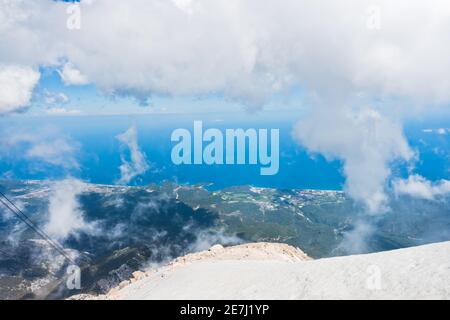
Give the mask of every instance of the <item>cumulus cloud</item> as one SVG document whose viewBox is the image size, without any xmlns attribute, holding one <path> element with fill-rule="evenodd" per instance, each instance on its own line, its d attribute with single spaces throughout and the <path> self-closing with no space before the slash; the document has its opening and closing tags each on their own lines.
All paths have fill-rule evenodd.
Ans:
<svg viewBox="0 0 450 320">
<path fill-rule="evenodd" d="M 137 133 L 136 127 L 132 126 L 128 130 L 121 134 L 117 136 L 117 138 L 121 144 L 122 151 L 121 152 L 121 159 L 122 163 L 120 167 L 120 171 L 121 175 L 117 183 L 122 184 L 127 184 L 137 177 L 145 173 L 150 167 L 145 155 L 140 149 L 138 144 Z M 129 159 L 127 159 L 127 152 L 129 155 Z"/>
<path fill-rule="evenodd" d="M 437 182 L 433 183 L 430 181 L 419 175 L 412 175 L 405 179 L 397 179 L 393 182 L 393 186 L 394 190 L 397 195 L 408 195 L 412 197 L 417 198 L 429 200 L 433 200 L 437 197 L 445 195 L 450 194 L 450 180 L 441 180 Z"/>
<path fill-rule="evenodd" d="M 69 98 L 65 93 L 61 92 L 53 92 L 46 90 L 44 90 L 43 97 L 44 102 L 49 105 L 58 104 L 64 104 L 68 103 L 70 99 Z"/>
<path fill-rule="evenodd" d="M 48 220 L 43 229 L 53 238 L 57 239 L 59 241 L 63 241 L 70 236 L 77 236 L 81 232 L 89 234 L 95 234 L 99 232 L 98 228 L 96 223 L 90 223 L 85 221 L 84 216 L 77 198 L 78 195 L 84 191 L 85 184 L 78 180 L 72 179 L 68 179 L 54 183 L 52 193 L 49 199 Z"/>
<path fill-rule="evenodd" d="M 450 33 L 450 3 L 445 0 L 435 0 L 432 6 L 421 0 L 377 0 L 347 0 L 345 6 L 335 1 L 291 0 L 268 0 L 262 5 L 260 0 L 183 0 L 165 1 L 153 0 L 81 1 L 82 18 L 80 31 L 66 29 L 67 3 L 43 0 L 33 1 L 18 0 L 13 2 L 2 0 L 0 5 L 3 18 L 0 27 L 2 46 L 0 58 L 5 64 L 34 65 L 61 65 L 61 61 L 69 62 L 62 67 L 61 76 L 68 84 L 84 83 L 87 79 L 106 92 L 134 94 L 142 100 L 152 94 L 197 95 L 216 93 L 254 105 L 262 104 L 272 94 L 300 87 L 307 97 L 305 106 L 310 112 L 295 129 L 296 138 L 311 151 L 342 160 L 347 178 L 346 187 L 350 194 L 365 204 L 370 213 L 382 211 L 385 206 L 385 185 L 390 175 L 389 164 L 397 160 L 410 160 L 412 156 L 402 132 L 401 121 L 412 112 L 420 112 L 430 105 L 441 106 L 450 103 L 450 45 L 447 40 Z M 131 161 L 122 166 L 123 182 L 133 178 Z M 369 10 L 375 5 L 378 10 Z M 371 21 L 380 22 L 374 26 Z"/>
<path fill-rule="evenodd" d="M 88 79 L 71 63 L 70 62 L 65 64 L 64 63 L 63 69 L 57 72 L 60 74 L 61 78 L 66 85 L 84 85 L 89 83 Z"/>
<path fill-rule="evenodd" d="M 67 3 L 42 0 L 32 2 L 20 0 L 14 2 L 2 1 L 1 6 L 8 18 L 0 32 L 4 36 L 6 49 L 0 56 L 0 60 L 34 63 L 57 63 L 62 56 L 70 62 L 63 67 L 60 75 L 67 75 L 68 84 L 87 79 L 110 91 L 127 89 L 143 93 L 200 94 L 214 92 L 222 92 L 233 97 L 257 98 L 296 85 L 316 89 L 348 88 L 386 94 L 413 96 L 444 102 L 450 99 L 450 80 L 446 72 L 450 66 L 450 47 L 445 40 L 450 28 L 446 22 L 450 16 L 450 6 L 446 0 L 436 0 L 431 7 L 419 0 L 377 1 L 381 18 L 380 27 L 375 30 L 368 27 L 368 9 L 373 5 L 372 1 L 349 0 L 345 7 L 334 1 L 287 0 L 283 1 L 270 0 L 263 5 L 258 1 L 223 0 L 159 1 L 155 0 L 107 1 L 81 1 L 82 19 L 80 32 L 64 28 L 68 16 L 66 12 Z M 25 50 L 40 41 L 34 50 Z"/>
<path fill-rule="evenodd" d="M 339 109 L 326 106 L 320 106 L 310 115 L 299 121 L 294 131 L 295 137 L 312 152 L 320 153 L 329 159 L 339 159 L 343 161 L 343 171 L 346 177 L 346 192 L 356 200 L 365 205 L 368 212 L 374 214 L 382 212 L 386 209 L 387 196 L 385 194 L 385 184 L 391 172 L 389 166 L 393 161 L 398 159 L 409 160 L 413 157 L 413 153 L 410 149 L 399 124 L 383 116 L 378 112 L 370 108 L 353 110 L 343 107 Z"/>
<path fill-rule="evenodd" d="M 14 65 L 4 65 L 0 64 L 0 114 L 16 111 L 28 105 L 32 96 L 32 92 L 40 77 L 40 73 L 31 69 L 33 68 Z"/>
</svg>

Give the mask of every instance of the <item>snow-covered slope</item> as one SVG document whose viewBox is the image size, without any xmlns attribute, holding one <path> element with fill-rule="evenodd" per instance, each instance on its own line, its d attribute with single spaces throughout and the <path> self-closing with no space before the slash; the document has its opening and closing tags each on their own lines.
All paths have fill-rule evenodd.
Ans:
<svg viewBox="0 0 450 320">
<path fill-rule="evenodd" d="M 212 248 L 208 251 L 179 258 L 169 265 L 157 270 L 136 273 L 134 278 L 111 290 L 107 295 L 98 297 L 86 296 L 77 298 L 116 299 L 433 299 L 450 299 L 450 241 L 429 245 L 371 254 L 312 260 L 299 250 L 286 245 L 261 243 L 225 248 L 218 246 Z"/>
</svg>

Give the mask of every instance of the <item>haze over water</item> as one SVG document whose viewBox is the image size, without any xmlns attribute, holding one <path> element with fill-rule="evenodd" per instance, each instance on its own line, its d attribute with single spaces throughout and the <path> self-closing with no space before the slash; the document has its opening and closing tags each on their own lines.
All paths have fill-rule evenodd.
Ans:
<svg viewBox="0 0 450 320">
<path fill-rule="evenodd" d="M 180 183 L 212 183 L 211 188 L 221 188 L 239 185 L 250 185 L 288 189 L 315 189 L 342 190 L 344 183 L 341 162 L 336 160 L 327 161 L 322 155 L 310 155 L 292 138 L 292 129 L 298 117 L 289 119 L 266 115 L 234 119 L 229 115 L 213 114 L 193 114 L 189 115 L 155 114 L 134 116 L 77 116 L 55 117 L 14 117 L 0 119 L 2 129 L 14 128 L 14 132 L 33 134 L 35 127 L 39 126 L 39 132 L 47 132 L 54 138 L 59 136 L 69 140 L 76 149 L 76 160 L 79 164 L 79 168 L 66 168 L 51 165 L 29 157 L 13 157 L 24 152 L 26 145 L 17 145 L 1 155 L 0 170 L 4 178 L 23 179 L 57 179 L 69 176 L 76 177 L 95 184 L 115 184 L 120 177 L 121 153 L 122 149 L 116 137 L 132 126 L 136 126 L 139 146 L 150 164 L 150 169 L 144 174 L 131 181 L 129 185 L 144 185 L 168 180 Z M 280 128 L 280 168 L 278 174 L 273 176 L 260 176 L 259 165 L 174 165 L 171 160 L 171 150 L 174 144 L 169 140 L 173 129 L 184 128 L 193 131 L 193 120 L 202 120 L 205 128 L 217 128 L 221 130 L 240 128 L 256 128 Z M 441 120 L 431 120 L 426 123 L 412 122 L 406 126 L 405 133 L 411 146 L 420 153 L 422 159 L 417 165 L 417 173 L 433 181 L 449 178 L 448 157 L 445 151 L 448 150 L 450 134 L 438 134 L 434 132 L 427 132 L 427 128 L 439 128 Z M 405 165 L 399 164 L 392 167 L 396 176 L 405 176 L 406 170 Z"/>
</svg>

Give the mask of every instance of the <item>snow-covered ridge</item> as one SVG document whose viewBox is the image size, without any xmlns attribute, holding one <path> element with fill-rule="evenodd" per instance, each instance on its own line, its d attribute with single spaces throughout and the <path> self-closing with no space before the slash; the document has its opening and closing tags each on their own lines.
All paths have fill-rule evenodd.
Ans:
<svg viewBox="0 0 450 320">
<path fill-rule="evenodd" d="M 124 282 L 118 287 L 112 289 L 107 295 L 97 296 L 82 295 L 72 298 L 77 299 L 450 299 L 450 242 L 443 242 L 429 245 L 370 254 L 312 260 L 300 250 L 284 244 L 257 243 L 225 248 L 216 245 L 207 251 L 188 255 L 177 259 L 161 269 L 134 273 L 134 278 Z"/>
</svg>

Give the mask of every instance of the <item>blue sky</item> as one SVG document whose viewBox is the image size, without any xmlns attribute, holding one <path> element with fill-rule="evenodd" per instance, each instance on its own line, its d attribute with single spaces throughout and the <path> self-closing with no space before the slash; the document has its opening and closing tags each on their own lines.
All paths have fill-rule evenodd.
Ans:
<svg viewBox="0 0 450 320">
<path fill-rule="evenodd" d="M 294 114 L 298 115 L 302 113 L 304 103 L 301 88 L 295 88 L 281 94 L 275 94 L 262 104 L 258 106 L 257 110 L 253 110 L 251 105 L 227 98 L 220 94 L 190 95 L 179 96 L 152 94 L 141 100 L 133 95 L 108 93 L 93 84 L 77 85 L 68 85 L 63 82 L 57 68 L 53 67 L 40 67 L 41 76 L 38 84 L 35 88 L 32 99 L 29 105 L 28 115 L 122 115 L 168 113 L 200 114 L 209 113 L 231 114 L 242 113 L 263 115 L 267 112 L 275 112 L 280 116 L 290 117 Z M 58 98 L 63 94 L 68 100 Z M 51 97 L 55 97 L 54 101 L 48 101 Z"/>
<path fill-rule="evenodd" d="M 169 113 L 175 115 L 214 113 L 235 121 L 266 121 L 281 117 L 292 122 L 289 132 L 294 142 L 312 158 L 319 156 L 329 162 L 338 161 L 345 181 L 344 188 L 351 197 L 365 205 L 369 211 L 380 211 L 386 202 L 388 188 L 397 177 L 395 167 L 398 162 L 406 165 L 408 178 L 400 184 L 403 191 L 423 195 L 442 193 L 447 187 L 447 181 L 429 181 L 417 175 L 416 170 L 428 157 L 420 154 L 404 132 L 409 122 L 427 118 L 420 129 L 433 129 L 443 140 L 450 136 L 449 108 L 450 102 L 450 46 L 448 41 L 450 12 L 449 1 L 437 1 L 432 7 L 421 1 L 399 0 L 379 0 L 375 6 L 370 0 L 347 0 L 345 7 L 333 0 L 326 3 L 303 0 L 267 0 L 262 5 L 260 0 L 125 0 L 84 0 L 78 4 L 46 0 L 0 2 L 0 89 L 0 114 L 13 118 L 41 115 L 119 115 L 126 119 L 143 114 Z M 10 147 L 15 142 L 31 144 L 29 154 L 54 161 L 58 149 L 75 152 L 69 143 L 58 136 L 49 142 L 48 132 L 39 142 L 37 133 L 25 133 L 13 128 L 4 134 L 4 145 Z M 38 122 L 28 129 L 39 131 Z"/>
<path fill-rule="evenodd" d="M 63 108 L 69 112 L 74 112 L 84 114 L 112 114 L 119 113 L 123 114 L 130 113 L 135 113 L 147 111 L 132 97 L 121 97 L 104 94 L 99 91 L 94 84 L 88 84 L 80 86 L 66 85 L 63 82 L 56 68 L 41 68 L 41 78 L 37 87 L 34 93 L 34 97 L 30 106 L 30 113 L 38 115 L 47 113 L 48 109 L 59 108 Z M 52 95 L 64 94 L 68 98 L 67 102 L 46 103 L 45 98 L 46 92 Z"/>
</svg>

